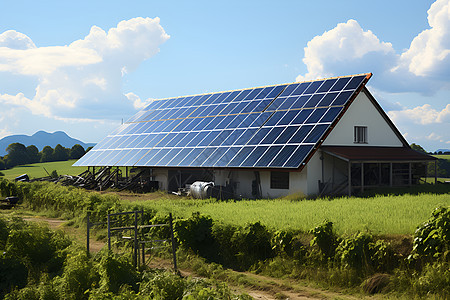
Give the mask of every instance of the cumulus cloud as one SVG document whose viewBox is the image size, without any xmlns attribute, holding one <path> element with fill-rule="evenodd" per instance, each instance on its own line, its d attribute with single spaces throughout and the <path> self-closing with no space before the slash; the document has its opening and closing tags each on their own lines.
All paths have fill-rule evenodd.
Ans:
<svg viewBox="0 0 450 300">
<path fill-rule="evenodd" d="M 298 81 L 315 79 L 321 77 L 327 77 L 334 76 L 337 71 L 344 73 L 362 73 L 369 69 L 383 69 L 389 66 L 391 62 L 396 59 L 396 55 L 391 44 L 380 41 L 370 30 L 364 31 L 356 20 L 350 20 L 345 23 L 340 23 L 333 29 L 313 38 L 307 45 L 304 50 L 305 54 L 303 61 L 307 66 L 308 72 L 305 76 L 301 75 L 297 77 Z"/>
<path fill-rule="evenodd" d="M 435 109 L 429 104 L 424 104 L 423 106 L 419 106 L 412 109 L 406 109 L 395 111 L 389 111 L 388 113 L 391 118 L 394 122 L 399 122 L 406 119 L 416 124 L 426 125 L 436 123 L 450 123 L 450 104 L 447 105 L 443 110 L 439 111 Z"/>
<path fill-rule="evenodd" d="M 129 97 L 123 94 L 121 90 L 123 77 L 127 72 L 131 72 L 142 62 L 158 53 L 160 45 L 170 38 L 160 24 L 159 18 L 136 18 L 119 22 L 117 26 L 106 31 L 94 25 L 86 37 L 65 46 L 43 47 L 36 47 L 30 38 L 24 34 L 11 30 L 0 34 L 0 75 L 14 74 L 15 78 L 20 81 L 21 76 L 36 78 L 37 85 L 33 87 L 35 91 L 34 96 L 27 98 L 21 93 L 13 95 L 0 91 L 0 104 L 5 105 L 26 107 L 34 114 L 39 114 L 58 119 L 114 119 L 127 114 L 132 114 L 139 105 L 139 101 L 130 101 Z"/>
<path fill-rule="evenodd" d="M 341 75 L 371 72 L 375 74 L 374 79 L 370 82 L 375 86 L 386 91 L 395 92 L 418 92 L 429 95 L 439 89 L 446 89 L 450 87 L 450 0 L 437 0 L 428 11 L 428 21 L 430 28 L 423 31 L 414 38 L 409 48 L 402 53 L 396 53 L 391 43 L 381 41 L 371 30 L 363 30 L 356 20 L 349 20 L 345 23 L 340 23 L 334 28 L 312 39 L 305 48 L 303 61 L 306 65 L 308 72 L 297 77 L 298 81 Z"/>
</svg>

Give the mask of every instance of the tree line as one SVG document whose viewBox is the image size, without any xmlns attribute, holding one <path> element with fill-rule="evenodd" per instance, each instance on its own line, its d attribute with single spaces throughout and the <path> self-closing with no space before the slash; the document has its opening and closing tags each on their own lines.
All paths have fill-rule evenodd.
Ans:
<svg viewBox="0 0 450 300">
<path fill-rule="evenodd" d="M 66 148 L 59 144 L 53 148 L 50 146 L 45 146 L 40 152 L 35 145 L 26 146 L 20 143 L 11 143 L 6 149 L 8 154 L 3 157 L 0 157 L 0 170 L 12 168 L 16 166 L 41 162 L 66 161 L 70 159 L 79 159 L 93 147 L 90 147 L 85 150 L 80 144 L 76 144 L 71 148 Z"/>
</svg>

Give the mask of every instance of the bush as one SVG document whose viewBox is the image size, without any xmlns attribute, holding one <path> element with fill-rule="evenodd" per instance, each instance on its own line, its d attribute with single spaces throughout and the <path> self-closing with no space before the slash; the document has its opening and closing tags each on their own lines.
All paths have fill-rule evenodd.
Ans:
<svg viewBox="0 0 450 300">
<path fill-rule="evenodd" d="M 173 274 L 169 272 L 157 273 L 146 272 L 143 276 L 143 281 L 141 284 L 140 294 L 149 295 L 151 299 L 171 300 L 182 299 L 186 286 L 186 281 L 177 275 Z"/>
<path fill-rule="evenodd" d="M 317 246 L 324 258 L 327 259 L 334 257 L 337 246 L 339 242 L 337 237 L 333 230 L 333 223 L 329 221 L 325 221 L 324 223 L 314 228 L 310 232 L 314 236 L 310 243 L 311 246 Z"/>
<path fill-rule="evenodd" d="M 105 292 L 117 293 L 122 285 L 128 285 L 135 291 L 137 291 L 137 283 L 138 279 L 137 274 L 132 264 L 128 261 L 126 257 L 113 253 L 109 251 L 99 252 L 99 256 L 98 269 L 100 277 L 100 289 Z"/>
<path fill-rule="evenodd" d="M 207 255 L 210 251 L 213 243 L 212 232 L 212 227 L 213 223 L 212 219 L 208 216 L 201 216 L 199 212 L 191 214 L 193 215 L 190 218 L 177 220 L 175 224 L 175 230 L 176 236 L 181 245 L 186 248 L 191 249 L 195 252 L 203 256 Z"/>
<path fill-rule="evenodd" d="M 413 248 L 409 260 L 415 260 L 428 261 L 435 260 L 444 256 L 446 260 L 449 258 L 450 232 L 450 209 L 447 207 L 441 207 L 434 210 L 430 219 L 419 226 L 415 232 L 413 243 Z"/>
</svg>

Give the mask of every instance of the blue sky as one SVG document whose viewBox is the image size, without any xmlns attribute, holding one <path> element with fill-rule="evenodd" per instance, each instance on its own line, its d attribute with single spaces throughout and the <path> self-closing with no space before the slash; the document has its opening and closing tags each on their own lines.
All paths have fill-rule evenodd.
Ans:
<svg viewBox="0 0 450 300">
<path fill-rule="evenodd" d="M 429 151 L 450 146 L 450 0 L 428 1 L 152 1 L 0 1 L 0 138 L 12 134 L 32 134 L 39 130 L 54 131 L 61 130 L 86 142 L 98 142 L 151 99 L 236 89 L 335 76 L 372 72 L 369 89 L 410 143 L 418 143 Z"/>
</svg>

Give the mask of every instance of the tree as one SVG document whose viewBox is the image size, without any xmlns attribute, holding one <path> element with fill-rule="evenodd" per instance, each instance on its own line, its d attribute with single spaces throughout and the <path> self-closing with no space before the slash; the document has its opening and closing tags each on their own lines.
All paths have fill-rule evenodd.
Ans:
<svg viewBox="0 0 450 300">
<path fill-rule="evenodd" d="M 90 146 L 86 149 L 85 153 L 89 152 L 93 147 L 94 146 Z"/>
<path fill-rule="evenodd" d="M 45 146 L 41 152 L 41 157 L 40 161 L 43 162 L 48 162 L 53 161 L 53 148 L 49 146 Z"/>
<path fill-rule="evenodd" d="M 70 158 L 73 159 L 78 159 L 82 157 L 85 153 L 85 149 L 80 145 L 78 144 L 76 144 L 71 148 L 70 153 Z"/>
<path fill-rule="evenodd" d="M 69 157 L 68 150 L 61 145 L 59 143 L 55 148 L 53 152 L 53 161 L 65 161 L 69 159 Z"/>
<path fill-rule="evenodd" d="M 6 166 L 7 168 L 11 168 L 18 165 L 21 165 L 29 163 L 29 159 L 26 148 L 23 144 L 19 143 L 11 143 L 5 150 L 9 153 L 5 156 L 6 158 Z"/>
<path fill-rule="evenodd" d="M 0 160 L 0 170 L 2 170 L 6 169 L 6 165 L 3 159 L 1 157 Z"/>
<path fill-rule="evenodd" d="M 29 145 L 31 146 L 26 147 L 27 155 L 28 153 L 29 163 L 36 163 L 40 161 L 40 156 L 38 148 L 34 145 Z"/>
<path fill-rule="evenodd" d="M 427 153 L 424 148 L 417 144 L 413 143 L 409 146 L 414 150 L 422 153 Z"/>
</svg>

